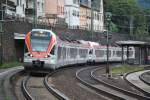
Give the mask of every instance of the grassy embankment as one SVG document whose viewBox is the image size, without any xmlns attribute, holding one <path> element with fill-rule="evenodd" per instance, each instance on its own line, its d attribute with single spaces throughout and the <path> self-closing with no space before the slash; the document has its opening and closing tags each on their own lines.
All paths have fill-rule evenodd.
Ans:
<svg viewBox="0 0 150 100">
<path fill-rule="evenodd" d="M 0 69 L 9 68 L 19 66 L 23 65 L 22 64 L 22 63 L 15 61 L 13 62 L 5 63 L 1 65 L 0 64 Z"/>
<path fill-rule="evenodd" d="M 111 69 L 111 73 L 114 74 L 123 74 L 129 72 L 137 71 L 140 70 L 144 70 L 144 67 L 142 66 L 136 65 L 138 66 L 132 65 L 121 65 L 117 67 L 114 67 Z"/>
</svg>

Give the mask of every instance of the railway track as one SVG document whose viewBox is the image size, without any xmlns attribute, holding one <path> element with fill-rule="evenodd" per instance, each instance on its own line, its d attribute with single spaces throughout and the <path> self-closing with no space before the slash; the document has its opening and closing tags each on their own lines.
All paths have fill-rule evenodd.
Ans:
<svg viewBox="0 0 150 100">
<path fill-rule="evenodd" d="M 23 94 L 27 100 L 35 100 L 30 94 L 28 90 L 27 89 L 27 81 L 29 80 L 29 76 L 27 76 L 26 79 L 22 80 L 21 87 Z"/>
<path fill-rule="evenodd" d="M 145 96 L 140 95 L 133 93 L 130 92 L 110 85 L 98 79 L 97 78 L 94 73 L 95 71 L 103 69 L 103 65 L 102 64 L 100 69 L 96 66 L 92 66 L 84 68 L 82 67 L 74 68 L 76 67 L 65 68 L 59 69 L 46 75 L 35 75 L 24 72 L 24 75 L 21 76 L 20 74 L 14 77 L 21 77 L 16 79 L 21 82 L 17 86 L 22 90 L 18 95 L 20 95 L 22 91 L 22 95 L 26 97 L 20 98 L 17 97 L 18 100 L 71 100 L 69 99 L 73 100 L 75 98 L 70 98 L 70 95 L 68 95 L 69 93 L 73 96 L 80 96 L 75 99 L 81 100 L 85 97 L 84 93 L 85 91 L 86 96 L 86 100 L 91 100 L 89 94 L 92 95 L 91 98 L 95 95 L 96 95 L 100 96 L 101 99 L 100 100 L 124 100 L 150 100 L 150 98 Z M 68 89 L 67 92 L 64 92 L 65 88 L 64 90 L 58 87 L 56 83 L 56 87 L 55 88 L 55 84 L 49 84 L 52 82 L 49 81 L 53 81 L 52 83 L 55 81 L 57 77 L 61 80 L 59 80 L 59 85 L 64 82 L 63 87 L 67 87 Z M 83 89 L 82 92 L 75 94 L 74 93 L 78 91 L 78 92 L 81 91 L 81 87 Z M 73 90 L 75 91 L 71 93 L 68 90 Z M 97 98 L 94 100 L 99 100 L 98 97 L 94 97 Z M 104 95 L 104 98 L 102 97 L 99 95 Z M 85 88 L 87 85 L 89 89 Z M 78 87 L 80 87 L 80 89 L 75 89 Z M 79 84 L 81 83 L 85 84 L 83 85 Z M 87 90 L 89 93 L 87 94 Z M 63 76 L 64 78 L 61 77 Z M 90 91 L 93 90 L 92 92 Z"/>
<path fill-rule="evenodd" d="M 20 72 L 21 70 L 22 72 L 22 68 L 18 67 L 19 68 L 14 68 L 6 69 L 6 71 L 0 73 L 0 86 L 1 84 L 0 89 L 0 100 L 7 100 L 11 99 L 12 100 L 16 100 L 16 98 L 14 94 L 13 88 L 14 86 L 13 87 L 12 83 L 11 79 L 12 81 L 12 76 L 15 74 Z"/>
<path fill-rule="evenodd" d="M 26 100 L 58 100 L 58 98 L 53 95 L 49 92 L 47 88 L 43 82 L 44 82 L 44 77 L 46 76 L 41 75 L 43 76 L 38 76 L 40 75 L 36 76 L 31 74 L 27 74 L 24 78 L 25 79 L 22 79 L 21 85 L 21 89 L 24 96 Z"/>
<path fill-rule="evenodd" d="M 77 79 L 84 84 L 90 87 L 99 93 L 104 95 L 110 98 L 110 99 L 119 100 L 149 100 L 150 98 L 145 96 L 138 95 L 122 89 L 115 87 L 109 84 L 103 82 L 99 80 L 95 77 L 93 73 L 94 73 L 95 70 L 99 69 L 99 70 L 104 68 L 100 68 L 94 67 L 93 68 L 89 67 L 90 68 L 84 68 L 77 71 L 76 74 Z"/>
<path fill-rule="evenodd" d="M 80 83 L 79 82 L 76 78 L 75 75 L 76 77 L 76 71 L 84 67 L 87 67 L 85 66 L 77 66 L 75 67 L 63 68 L 56 71 L 48 75 L 47 76 L 45 79 L 45 83 L 46 83 L 50 91 L 52 90 L 54 95 L 55 95 L 61 100 L 70 100 L 68 99 L 73 100 L 108 100 L 108 98 L 98 94 L 94 91 L 91 89 Z"/>
<path fill-rule="evenodd" d="M 118 87 L 105 82 L 106 81 L 104 81 L 97 77 L 96 76 L 94 73 L 95 72 L 98 70 L 101 70 L 98 68 L 96 69 L 95 69 L 91 71 L 91 75 L 94 79 L 102 84 L 103 84 L 117 91 L 119 91 L 134 98 L 137 98 L 141 100 L 145 100 L 150 99 L 149 97 L 135 93 L 124 89 Z"/>
<path fill-rule="evenodd" d="M 54 95 L 60 100 L 71 100 L 69 98 L 60 92 L 56 89 L 54 88 L 52 84 L 51 85 L 48 83 L 49 77 L 50 77 L 54 74 L 59 71 L 61 71 L 61 69 L 58 69 L 57 71 L 50 73 L 44 78 L 44 84 L 45 86 L 48 90 L 50 92 Z"/>
<path fill-rule="evenodd" d="M 24 73 L 24 75 L 21 75 L 17 76 L 17 75 L 14 77 L 20 77 L 16 79 L 18 80 L 14 80 L 19 82 L 21 83 L 17 83 L 17 88 L 20 87 L 20 89 L 17 89 L 21 91 L 22 92 L 18 94 L 17 97 L 18 100 L 70 100 L 70 98 L 61 93 L 65 93 L 64 92 L 57 90 L 53 84 L 50 84 L 51 77 L 57 73 L 63 73 L 64 71 L 69 72 L 71 72 L 67 70 L 71 70 L 74 71 L 74 75 L 72 76 L 75 76 L 75 73 L 77 69 L 81 68 L 79 67 L 80 68 L 68 67 L 70 68 L 65 68 L 59 69 L 46 75 L 47 76 L 42 76 L 38 77 L 40 76 L 37 77 L 28 73 Z M 47 96 L 42 96 L 42 94 L 47 94 Z M 75 77 L 71 77 L 72 80 L 72 78 L 76 79 Z M 79 97 L 76 98 L 80 98 L 80 96 L 81 95 L 78 95 Z M 82 99 L 77 99 L 80 100 L 84 100 Z M 103 100 L 107 100 L 105 99 L 100 99 Z M 22 96 L 19 95 L 22 94 Z M 75 95 L 73 94 L 72 94 L 73 96 Z M 71 100 L 73 100 L 72 97 Z M 89 97 L 92 98 L 94 97 Z M 97 100 L 99 99 L 94 99 Z M 74 70 L 75 68 L 76 70 Z M 60 74 L 59 76 L 61 76 Z M 40 86 L 39 84 L 40 82 Z M 90 98 L 89 100 L 91 100 Z M 44 90 L 41 90 L 42 89 Z M 48 92 L 45 92 L 46 91 Z M 44 92 L 46 93 L 43 93 Z"/>
</svg>

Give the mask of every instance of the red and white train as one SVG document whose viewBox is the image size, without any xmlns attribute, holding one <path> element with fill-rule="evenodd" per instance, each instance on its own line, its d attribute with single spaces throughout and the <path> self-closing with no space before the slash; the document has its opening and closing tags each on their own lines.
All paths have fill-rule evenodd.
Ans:
<svg viewBox="0 0 150 100">
<path fill-rule="evenodd" d="M 34 29 L 28 33 L 27 34 L 25 38 L 26 48 L 27 46 L 27 52 L 25 52 L 24 57 L 24 65 L 25 69 L 33 68 L 34 69 L 47 69 L 45 68 L 51 69 L 55 69 L 59 68 L 63 66 L 77 64 L 85 63 L 90 62 L 105 62 L 107 59 L 107 51 L 106 46 L 103 46 L 98 43 L 94 42 L 80 40 L 76 41 L 72 41 L 66 40 L 61 39 L 54 34 L 51 30 L 39 29 Z M 122 52 L 120 47 L 109 47 L 109 61 L 113 62 L 114 61 L 121 61 L 122 57 Z M 129 57 L 130 59 L 134 59 L 135 57 L 135 49 L 132 47 L 130 47 L 129 50 Z M 126 53 L 127 55 L 127 50 L 125 47 L 124 52 L 124 60 L 128 59 L 127 58 Z"/>
</svg>

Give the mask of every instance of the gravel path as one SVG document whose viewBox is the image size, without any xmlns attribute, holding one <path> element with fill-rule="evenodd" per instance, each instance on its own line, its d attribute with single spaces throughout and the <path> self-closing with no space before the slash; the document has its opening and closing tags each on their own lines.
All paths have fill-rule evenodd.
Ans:
<svg viewBox="0 0 150 100">
<path fill-rule="evenodd" d="M 43 81 L 44 80 L 44 76 L 31 76 L 27 83 L 27 88 L 29 92 L 29 94 L 30 92 L 33 97 L 34 98 L 36 99 L 34 100 L 57 100 L 56 97 L 53 96 L 45 87 Z"/>
</svg>

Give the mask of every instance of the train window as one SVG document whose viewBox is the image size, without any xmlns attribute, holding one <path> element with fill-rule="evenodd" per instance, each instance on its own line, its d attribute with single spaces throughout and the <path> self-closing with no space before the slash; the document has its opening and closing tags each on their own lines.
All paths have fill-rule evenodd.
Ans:
<svg viewBox="0 0 150 100">
<path fill-rule="evenodd" d="M 104 55 L 104 50 L 97 50 L 95 51 L 96 57 L 103 57 Z"/>
<path fill-rule="evenodd" d="M 127 51 L 124 51 L 124 55 L 127 55 Z"/>
<path fill-rule="evenodd" d="M 70 50 L 69 48 L 65 49 L 67 50 L 67 58 L 69 58 Z"/>
<path fill-rule="evenodd" d="M 91 49 L 89 52 L 89 54 L 93 54 L 93 50 Z"/>
<path fill-rule="evenodd" d="M 55 50 L 55 46 L 54 46 L 51 51 L 50 54 L 54 55 Z"/>
<path fill-rule="evenodd" d="M 82 58 L 86 58 L 88 51 L 87 49 L 80 49 L 79 52 L 80 57 Z"/>
<path fill-rule="evenodd" d="M 118 57 L 121 57 L 122 55 L 122 51 L 117 51 L 116 53 Z"/>
<path fill-rule="evenodd" d="M 61 53 L 62 47 L 58 46 L 58 49 L 57 54 L 58 56 L 57 57 L 59 61 L 61 58 Z"/>
<path fill-rule="evenodd" d="M 51 36 L 49 32 L 42 32 L 42 33 L 41 35 L 40 31 L 35 31 L 31 32 L 31 41 L 30 39 L 31 43 L 31 46 L 33 51 L 47 51 L 48 46 L 51 39 Z"/>
<path fill-rule="evenodd" d="M 70 57 L 72 58 L 76 58 L 77 54 L 77 49 L 75 48 L 70 48 Z"/>
<path fill-rule="evenodd" d="M 67 48 L 63 47 L 62 52 L 62 58 L 65 59 L 66 59 L 66 49 Z"/>
<path fill-rule="evenodd" d="M 111 57 L 111 50 L 109 50 L 109 57 Z"/>
<path fill-rule="evenodd" d="M 129 51 L 129 56 L 130 58 L 133 54 L 133 51 Z"/>
<path fill-rule="evenodd" d="M 115 56 L 115 51 L 113 51 L 113 56 Z"/>
</svg>

